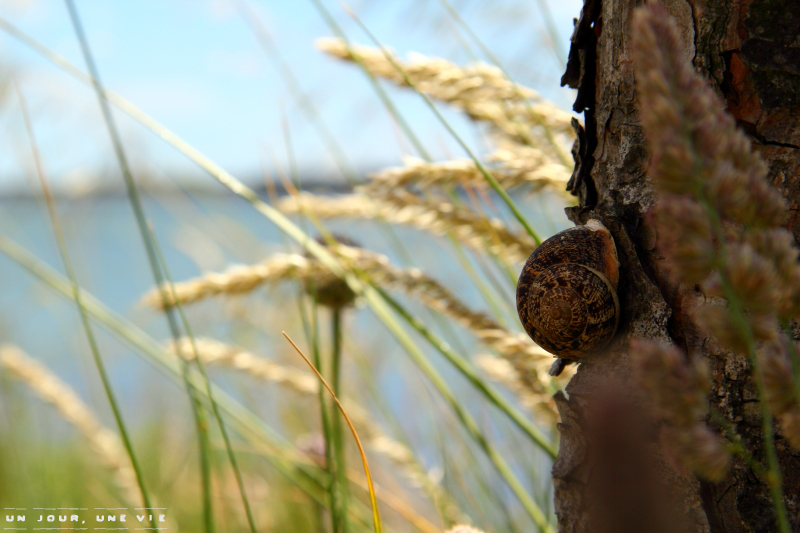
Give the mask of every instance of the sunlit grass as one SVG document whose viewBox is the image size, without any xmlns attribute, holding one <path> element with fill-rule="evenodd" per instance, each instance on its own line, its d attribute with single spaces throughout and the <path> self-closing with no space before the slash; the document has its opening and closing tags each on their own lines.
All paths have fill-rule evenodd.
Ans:
<svg viewBox="0 0 800 533">
<path fill-rule="evenodd" d="M 283 184 L 300 206 L 295 220 L 188 143 L 100 82 L 73 6 L 68 2 L 89 67 L 89 75 L 1 19 L 0 27 L 97 92 L 148 257 L 160 310 L 166 313 L 172 344 L 152 337 L 132 321 L 96 299 L 70 267 L 65 278 L 32 251 L 0 234 L 0 251 L 47 287 L 78 304 L 88 332 L 96 323 L 189 393 L 186 423 L 174 425 L 175 414 L 153 413 L 136 429 L 126 450 L 142 462 L 140 484 L 149 488 L 180 529 L 212 531 L 441 531 L 462 522 L 493 531 L 554 531 L 549 470 L 557 450 L 551 395 L 560 386 L 532 354 L 536 348 L 515 322 L 512 295 L 518 264 L 542 239 L 525 206 L 525 192 L 508 192 L 499 179 L 509 160 L 488 163 L 461 138 L 432 100 L 376 38 L 378 47 L 413 91 L 417 92 L 468 155 L 482 181 L 451 181 L 441 186 L 402 186 L 408 204 L 423 203 L 439 225 L 419 223 L 415 226 L 441 238 L 440 260 L 459 268 L 489 308 L 488 313 L 460 301 L 462 289 L 443 280 L 418 275 L 415 243 L 392 216 L 357 217 L 386 236 L 387 248 L 408 263 L 406 286 L 389 281 L 337 247 L 339 229 L 301 204 L 304 193 L 294 167 Z M 294 285 L 293 292 L 263 302 L 258 283 L 232 290 L 224 289 L 225 272 L 209 273 L 207 279 L 218 288 L 211 319 L 189 308 L 193 301 L 179 299 L 183 280 L 170 276 L 169 248 L 147 214 L 140 185 L 126 162 L 124 138 L 116 131 L 110 105 L 128 114 L 227 188 L 231 201 L 261 216 L 258 222 L 278 229 L 285 256 L 312 269 L 310 275 L 277 277 L 272 284 Z M 42 409 L 8 379 L 0 379 L 0 396 L 4 401 L 2 431 L 12 428 L 15 438 L 0 446 L 2 458 L 18 456 L 16 468 L 0 460 L 0 498 L 8 505 L 57 505 L 109 507 L 118 495 L 104 472 L 96 472 L 90 456 L 77 440 L 55 448 L 39 435 L 33 412 Z M 275 338 L 284 326 L 309 349 L 314 369 L 330 394 L 342 399 L 330 402 L 324 388 L 299 391 L 256 370 L 262 357 L 276 359 L 275 345 L 257 346 L 262 338 Z M 347 143 L 330 130 L 273 41 L 246 4 L 239 5 L 298 103 L 315 126 L 343 175 L 359 181 L 347 160 Z M 201 217 L 216 230 L 203 236 L 220 249 L 243 252 L 242 242 L 258 241 L 258 227 L 231 229 L 212 221 L 187 193 L 173 216 Z M 427 150 L 370 68 L 347 50 L 369 77 L 377 96 L 422 158 L 433 164 Z M 513 119 L 515 131 L 529 131 L 553 160 L 562 160 L 567 139 L 554 136 L 534 116 Z M 206 369 L 205 348 L 222 347 L 238 336 L 248 339 L 254 353 L 220 356 L 228 370 Z M 337 291 L 345 291 L 355 299 L 355 308 L 323 307 L 314 286 L 324 282 Z M 9 489 L 21 480 L 21 471 L 47 480 L 84 478 L 77 488 L 65 482 L 30 482 L 20 494 Z M 559 180 L 540 176 L 516 184 L 539 192 Z M 530 146 L 497 128 L 492 133 L 520 153 Z M 364 340 L 355 322 L 368 314 L 376 329 Z M 495 359 L 505 372 L 488 373 L 478 362 Z M 349 42 L 331 15 L 317 2 L 332 30 Z M 523 246 L 503 238 L 522 226 Z M 376 189 L 367 195 L 377 206 L 390 198 Z M 502 106 L 530 102 L 519 90 Z M 303 155 L 292 153 L 289 125 L 284 129 L 290 162 Z M 268 404 L 254 400 L 253 390 L 272 392 Z M 138 399 L 125 395 L 120 412 L 131 411 Z M 405 412 L 404 398 L 410 406 L 426 406 L 418 412 Z M 473 224 L 471 240 L 465 240 L 463 226 Z M 453 209 L 471 215 L 454 222 Z M 357 445 L 347 437 L 342 421 L 350 427 Z M 107 379 L 108 396 L 114 395 L 113 379 Z M 378 368 L 391 373 L 394 379 L 376 374 Z M 58 244 L 66 250 L 67 239 L 59 235 Z M 362 462 L 365 474 L 352 467 Z M 269 320 L 258 313 L 268 308 Z"/>
</svg>

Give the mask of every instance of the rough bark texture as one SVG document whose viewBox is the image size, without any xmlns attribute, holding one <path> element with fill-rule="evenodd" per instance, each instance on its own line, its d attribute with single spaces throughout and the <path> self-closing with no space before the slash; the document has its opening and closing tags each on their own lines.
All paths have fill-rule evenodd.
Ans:
<svg viewBox="0 0 800 533">
<path fill-rule="evenodd" d="M 583 363 L 567 388 L 568 397 L 556 398 L 562 416 L 560 453 L 553 470 L 559 530 L 566 533 L 604 530 L 595 519 L 604 512 L 592 492 L 603 469 L 603 459 L 591 451 L 588 416 L 597 395 L 611 383 L 623 382 L 623 388 L 633 388 L 629 381 L 627 342 L 634 337 L 670 339 L 688 352 L 709 358 L 716 385 L 709 401 L 733 423 L 756 458 L 763 461 L 757 396 L 747 359 L 720 350 L 700 334 L 688 313 L 705 298 L 692 287 L 677 286 L 669 280 L 656 248 L 657 236 L 645 217 L 656 196 L 646 177 L 647 148 L 637 117 L 634 78 L 629 51 L 630 25 L 637 0 L 586 0 L 572 38 L 571 56 L 562 82 L 579 90 L 574 110 L 585 114 L 585 129 L 576 124 L 580 139 L 573 151 L 577 166 L 569 186 L 581 203 L 567 213 L 575 223 L 584 223 L 589 217 L 600 218 L 615 237 L 621 264 L 619 293 L 622 315 L 618 334 L 608 352 Z M 792 210 L 788 227 L 800 242 L 800 3 L 795 0 L 662 0 L 683 30 L 690 59 L 727 104 L 731 112 L 749 135 L 770 167 L 770 179 L 784 194 Z M 728 477 L 722 483 L 708 484 L 676 471 L 663 461 L 656 446 L 651 456 L 653 468 L 679 498 L 683 513 L 688 519 L 690 532 L 776 532 L 775 519 L 767 489 L 741 461 L 735 461 Z M 784 477 L 784 489 L 793 530 L 800 531 L 800 455 L 778 435 L 777 446 Z M 629 490 L 632 508 L 644 513 L 644 508 L 633 505 L 636 490 Z M 617 504 L 625 508 L 625 494 L 619 494 Z"/>
</svg>

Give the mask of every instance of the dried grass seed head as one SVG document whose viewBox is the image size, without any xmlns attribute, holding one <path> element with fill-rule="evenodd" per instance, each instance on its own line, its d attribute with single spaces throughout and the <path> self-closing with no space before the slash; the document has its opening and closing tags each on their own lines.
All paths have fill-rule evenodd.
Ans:
<svg viewBox="0 0 800 533">
<path fill-rule="evenodd" d="M 660 434 L 662 449 L 666 450 L 670 458 L 675 465 L 686 469 L 709 481 L 719 482 L 726 476 L 730 468 L 731 456 L 720 437 L 704 423 L 698 422 L 688 426 L 663 428 Z"/>
<path fill-rule="evenodd" d="M 761 367 L 764 382 L 766 401 L 775 416 L 780 416 L 794 412 L 800 414 L 800 406 L 794 384 L 794 376 L 788 349 L 788 342 L 782 338 L 770 343 L 764 343 L 756 352 L 758 362 Z"/>
<path fill-rule="evenodd" d="M 16 346 L 0 345 L 0 367 L 4 368 L 9 374 L 32 389 L 40 398 L 53 406 L 65 420 L 72 424 L 89 443 L 98 462 L 112 473 L 114 482 L 119 488 L 127 504 L 142 504 L 141 494 L 133 467 L 121 441 L 115 432 L 104 426 L 91 410 L 71 388 L 37 360 L 31 358 Z"/>
<path fill-rule="evenodd" d="M 468 525 L 457 525 L 444 532 L 447 533 L 484 533 L 483 531 Z"/>
<path fill-rule="evenodd" d="M 727 254 L 725 260 L 724 271 L 731 286 L 741 300 L 743 306 L 749 311 L 756 314 L 773 313 L 778 309 L 781 298 L 779 281 L 773 263 L 766 258 L 757 253 L 749 243 L 728 243 L 726 248 Z"/>
<path fill-rule="evenodd" d="M 308 259 L 298 254 L 276 254 L 258 265 L 235 265 L 220 273 L 207 273 L 197 278 L 174 284 L 174 288 L 166 284 L 161 288 L 156 288 L 149 291 L 142 297 L 141 304 L 156 309 L 163 310 L 165 301 L 161 294 L 166 295 L 166 305 L 171 306 L 179 302 L 184 305 L 219 295 L 246 294 L 265 284 L 274 283 L 290 279 L 301 279 L 309 272 L 310 264 Z"/>
<path fill-rule="evenodd" d="M 412 157 L 404 157 L 405 166 L 388 168 L 370 176 L 371 181 L 362 188 L 364 192 L 383 194 L 388 190 L 399 187 L 426 189 L 433 187 L 445 187 L 452 186 L 488 188 L 488 182 L 472 160 L 462 159 L 431 163 Z M 560 162 L 546 156 L 541 150 L 514 143 L 505 143 L 513 145 L 513 149 L 499 148 L 486 158 L 494 165 L 489 170 L 501 186 L 507 189 L 529 185 L 534 191 L 550 185 L 561 193 L 570 177 L 570 171 Z"/>
<path fill-rule="evenodd" d="M 651 153 L 650 173 L 657 188 L 663 192 L 696 194 L 704 186 L 709 197 L 725 218 L 748 227 L 777 227 L 786 222 L 787 209 L 781 195 L 766 182 L 766 167 L 752 149 L 749 139 L 736 126 L 732 117 L 726 113 L 724 104 L 707 83 L 695 70 L 687 55 L 679 30 L 664 6 L 654 1 L 637 10 L 634 17 L 632 51 L 640 108 L 640 119 L 646 134 Z"/>
<path fill-rule="evenodd" d="M 759 255 L 771 261 L 779 284 L 780 302 L 778 309 L 778 316 L 783 319 L 790 320 L 800 315 L 800 260 L 799 262 L 800 252 L 796 246 L 794 236 L 784 228 L 751 231 L 746 236 L 746 240 Z"/>
<path fill-rule="evenodd" d="M 704 361 L 698 358 L 687 359 L 684 353 L 674 346 L 649 340 L 633 340 L 630 346 L 634 367 L 634 372 L 640 385 L 653 404 L 659 416 L 669 423 L 661 428 L 660 437 L 662 447 L 675 465 L 693 472 L 700 476 L 713 481 L 721 480 L 729 469 L 730 455 L 719 437 L 705 424 L 704 419 L 708 412 L 708 395 L 712 386 L 708 368 Z"/>
<path fill-rule="evenodd" d="M 712 386 L 707 365 L 697 357 L 687 361 L 685 354 L 674 346 L 649 340 L 637 339 L 630 342 L 630 347 L 634 360 L 634 371 L 640 385 L 654 405 L 660 416 L 671 421 L 677 425 L 686 426 L 693 424 L 707 414 L 708 406 L 707 396 Z"/>
<path fill-rule="evenodd" d="M 426 57 L 416 53 L 406 61 L 393 56 L 391 62 L 381 49 L 358 45 L 349 45 L 340 39 L 321 39 L 315 42 L 317 48 L 335 57 L 349 61 L 357 61 L 372 75 L 388 79 L 400 86 L 409 86 L 404 76 L 394 64 L 398 64 L 419 91 L 431 97 L 460 107 L 474 120 L 485 121 L 506 135 L 525 144 L 536 145 L 536 140 L 545 137 L 544 130 L 571 139 L 575 136 L 571 124 L 572 116 L 544 99 L 537 93 L 529 88 L 511 82 L 499 68 L 479 62 L 462 67 L 443 59 Z"/>
<path fill-rule="evenodd" d="M 344 279 L 335 275 L 327 269 L 318 269 L 315 275 L 303 277 L 303 282 L 306 292 L 314 298 L 319 305 L 333 309 L 342 309 L 353 305 L 357 296 Z M 334 251 L 339 250 L 342 245 L 352 248 L 359 248 L 358 244 L 350 238 L 338 235 L 330 235 L 329 237 L 337 242 L 332 244 L 327 238 L 317 237 L 317 242 L 326 247 L 333 247 Z"/>
<path fill-rule="evenodd" d="M 665 193 L 651 212 L 651 218 L 657 230 L 658 246 L 661 252 L 668 258 L 673 275 L 682 282 L 691 285 L 699 283 L 708 277 L 713 270 L 715 259 L 715 247 L 712 237 L 711 225 L 705 210 L 701 205 L 686 195 L 679 196 Z"/>
<path fill-rule="evenodd" d="M 524 260 L 535 246 L 533 239 L 526 233 L 515 232 L 498 219 L 490 218 L 442 200 L 426 199 L 401 188 L 394 188 L 390 190 L 369 191 L 330 198 L 303 193 L 295 197 L 287 198 L 276 203 L 276 208 L 286 214 L 300 214 L 310 212 L 321 218 L 346 218 L 375 219 L 394 224 L 409 225 L 438 236 L 451 235 L 464 245 L 481 253 L 489 252 L 511 262 Z"/>
<path fill-rule="evenodd" d="M 695 309 L 693 313 L 694 318 L 706 334 L 716 339 L 716 340 L 722 348 L 741 354 L 747 354 L 751 347 L 748 340 L 733 319 L 730 312 L 726 307 L 719 305 L 705 304 Z"/>
</svg>

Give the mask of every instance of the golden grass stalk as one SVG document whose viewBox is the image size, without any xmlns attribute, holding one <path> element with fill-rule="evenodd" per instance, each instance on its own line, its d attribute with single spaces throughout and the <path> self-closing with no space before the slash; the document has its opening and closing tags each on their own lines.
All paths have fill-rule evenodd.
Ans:
<svg viewBox="0 0 800 533">
<path fill-rule="evenodd" d="M 314 372 L 317 377 L 331 396 L 339 410 L 345 419 L 349 427 L 357 445 L 361 458 L 367 480 L 373 516 L 374 533 L 381 533 L 382 527 L 371 473 L 365 452 L 357 431 L 349 415 L 333 390 L 319 371 L 284 331 L 283 335 L 305 362 Z"/>
<path fill-rule="evenodd" d="M 438 236 L 450 235 L 462 244 L 482 253 L 489 252 L 511 262 L 523 261 L 537 245 L 527 234 L 513 232 L 501 221 L 479 215 L 468 209 L 460 208 L 446 201 L 424 199 L 407 191 L 394 189 L 376 198 L 358 193 L 334 197 L 323 197 L 306 193 L 286 198 L 277 203 L 276 207 L 285 214 L 311 213 L 320 218 L 343 218 L 376 219 L 395 224 L 412 226 Z"/>
<path fill-rule="evenodd" d="M 483 531 L 473 527 L 466 525 L 457 525 L 452 528 L 447 530 L 445 533 L 484 533 Z"/>
<path fill-rule="evenodd" d="M 346 398 L 341 400 L 351 419 L 363 437 L 368 447 L 388 459 L 413 486 L 421 488 L 432 497 L 443 510 L 450 521 L 454 522 L 465 519 L 457 506 L 446 493 L 436 479 L 429 474 L 419 462 L 416 456 L 407 446 L 386 434 L 383 430 L 360 405 Z M 244 372 L 262 381 L 279 384 L 306 396 L 315 396 L 319 388 L 319 381 L 313 374 L 264 359 L 241 348 L 223 343 L 214 339 L 197 337 L 195 341 L 197 352 L 206 364 L 224 366 Z M 177 345 L 171 340 L 167 345 L 167 349 L 172 353 L 191 361 L 194 356 L 190 339 L 182 338 Z"/>
<path fill-rule="evenodd" d="M 533 90 L 513 83 L 496 67 L 479 62 L 463 67 L 442 59 L 414 54 L 409 61 L 393 60 L 404 70 L 413 84 L 423 93 L 433 98 L 453 104 L 464 110 L 473 120 L 486 121 L 510 137 L 532 145 L 538 144 L 531 141 L 542 134 L 532 132 L 542 127 L 571 138 L 574 134 L 570 122 L 572 116 L 548 102 Z M 320 39 L 315 42 L 318 49 L 340 59 L 354 61 L 352 51 L 366 70 L 373 75 L 388 79 L 401 86 L 408 86 L 407 80 L 382 51 L 372 47 L 348 45 L 341 39 Z"/>
<path fill-rule="evenodd" d="M 0 346 L 0 366 L 6 369 L 9 375 L 28 386 L 45 401 L 53 405 L 63 418 L 74 426 L 89 443 L 101 465 L 111 472 L 113 479 L 126 503 L 142 506 L 142 498 L 136 476 L 121 440 L 116 433 L 103 425 L 88 407 L 68 385 L 63 382 L 42 364 L 31 358 L 15 345 Z"/>
<path fill-rule="evenodd" d="M 561 192 L 566 192 L 566 185 L 573 171 L 573 164 L 565 164 L 561 158 L 550 150 L 545 150 L 535 146 L 521 144 L 502 134 L 491 134 L 490 138 L 495 147 L 494 151 L 487 156 L 487 160 L 497 166 L 504 173 L 509 176 L 520 176 L 520 179 L 535 186 L 539 184 L 552 186 Z M 514 184 L 513 179 L 508 184 Z"/>
<path fill-rule="evenodd" d="M 280 384 L 288 387 L 302 394 L 316 394 L 318 390 L 318 383 L 314 376 L 305 371 L 285 366 L 257 356 L 243 349 L 208 338 L 198 337 L 194 339 L 197 352 L 205 364 L 226 366 L 245 372 L 261 380 Z M 169 341 L 167 348 L 171 353 L 179 355 L 188 361 L 194 360 L 195 355 L 190 338 L 184 337 L 177 342 Z"/>
<path fill-rule="evenodd" d="M 385 288 L 401 291 L 433 309 L 449 317 L 473 333 L 483 345 L 494 351 L 513 366 L 517 378 L 500 380 L 513 391 L 527 390 L 526 404 L 538 406 L 551 416 L 556 415 L 546 385 L 551 381 L 547 372 L 553 357 L 537 346 L 524 334 L 511 332 L 486 314 L 469 308 L 444 286 L 418 269 L 404 269 L 393 266 L 385 256 L 362 249 L 340 245 L 335 250 L 344 263 L 369 276 L 373 283 Z M 224 273 L 210 273 L 195 279 L 175 284 L 175 294 L 183 305 L 216 295 L 245 293 L 253 290 L 262 284 L 275 283 L 287 280 L 298 280 L 304 283 L 313 278 L 317 283 L 333 274 L 317 261 L 298 254 L 277 254 L 264 262 L 252 267 L 238 266 Z M 210 360 L 217 360 L 244 370 L 270 375 L 269 363 L 260 369 L 260 360 L 248 354 L 242 354 L 227 348 L 199 342 L 198 349 L 202 352 L 208 347 Z M 163 301 L 158 290 L 152 290 L 143 297 L 143 303 L 159 309 Z M 181 346 L 181 353 L 191 354 L 191 345 Z M 510 375 L 496 371 L 494 375 Z"/>
<path fill-rule="evenodd" d="M 339 276 L 343 276 L 356 294 L 362 294 L 375 313 L 404 347 L 407 352 L 433 382 L 437 390 L 445 399 L 458 416 L 460 422 L 478 444 L 533 519 L 545 529 L 550 529 L 536 503 L 531 499 L 503 459 L 495 453 L 493 448 L 473 419 L 455 400 L 450 389 L 435 369 L 430 366 L 419 348 L 390 314 L 389 304 L 372 287 L 363 285 L 353 274 L 345 271 L 328 250 L 307 236 L 304 231 L 279 212 L 261 200 L 255 192 L 200 152 L 117 94 L 106 91 L 106 96 L 115 106 L 135 119 L 192 160 L 232 192 L 248 201 L 255 209 Z M 91 83 L 92 78 L 60 56 L 0 18 L 0 28 L 36 51 L 77 79 L 85 83 Z M 61 292 L 60 281 L 57 275 L 37 263 L 34 268 L 35 260 L 15 245 L 0 238 L 6 252 L 25 265 Z M 488 173 L 484 175 L 533 238 L 538 240 L 536 234 L 504 191 Z M 427 98 L 423 95 L 433 111 L 471 157 L 473 153 L 453 130 Z M 232 399 L 225 397 L 226 409 L 240 408 Z M 317 6 L 324 10 L 320 2 L 314 2 Z"/>
<path fill-rule="evenodd" d="M 469 146 L 445 118 L 433 102 L 430 96 L 420 89 L 394 57 L 376 37 L 356 14 L 343 3 L 344 8 L 357 24 L 370 38 L 383 54 L 385 59 L 393 66 L 402 77 L 404 83 L 420 95 L 425 103 L 452 137 L 464 151 L 475 163 L 488 182 L 529 235 L 533 238 L 538 246 L 542 241 L 537 231 L 533 228 L 506 191 L 486 169 Z M 355 61 L 369 74 L 368 69 L 353 51 L 344 34 L 326 11 L 319 0 L 314 0 L 315 5 L 324 15 L 325 19 L 340 38 L 347 49 L 348 56 Z M 556 148 L 557 144 L 553 139 L 552 131 L 546 126 L 532 110 L 530 103 L 526 100 L 526 108 L 531 111 L 531 117 L 540 126 L 545 138 Z M 518 128 L 520 133 L 528 137 L 529 130 L 522 125 Z M 538 517 L 539 513 L 534 511 L 533 506 L 529 506 L 529 510 Z M 524 143 L 534 145 L 525 138 Z M 373 80 L 374 76 L 370 73 L 369 77 Z M 532 503 L 526 497 L 527 503 Z"/>
<path fill-rule="evenodd" d="M 522 407 L 550 421 L 558 421 L 557 410 L 551 395 L 547 392 L 545 384 L 551 379 L 545 369 L 546 365 L 534 364 L 530 374 L 525 374 L 517 368 L 525 365 L 513 364 L 507 359 L 501 358 L 491 354 L 485 353 L 478 355 L 475 359 L 475 365 L 482 370 L 493 381 L 501 384 L 514 394 Z M 574 374 L 576 369 L 574 366 L 567 366 L 557 379 L 562 384 L 566 384 Z"/>
<path fill-rule="evenodd" d="M 169 305 L 174 305 L 178 302 L 188 304 L 214 296 L 222 294 L 244 294 L 252 291 L 264 284 L 276 283 L 288 279 L 304 278 L 309 275 L 312 262 L 308 258 L 298 254 L 275 254 L 269 259 L 256 265 L 248 266 L 235 266 L 222 273 L 206 273 L 202 277 L 187 281 L 174 284 L 174 292 L 168 291 L 166 301 L 162 298 L 160 289 L 151 290 L 142 297 L 142 304 L 157 309 L 163 309 L 165 303 Z"/>
<path fill-rule="evenodd" d="M 488 188 L 488 183 L 471 159 L 461 159 L 432 163 L 413 157 L 405 157 L 404 166 L 387 168 L 370 176 L 372 181 L 362 189 L 367 192 L 378 191 L 382 193 L 398 187 L 417 187 L 421 188 L 454 186 Z M 492 173 L 503 188 L 526 186 L 531 187 L 536 191 L 549 185 L 560 192 L 564 191 L 571 172 L 559 162 L 547 157 L 542 151 L 529 147 L 516 144 L 513 149 L 506 148 L 497 150 L 487 158 L 498 164 Z"/>
</svg>

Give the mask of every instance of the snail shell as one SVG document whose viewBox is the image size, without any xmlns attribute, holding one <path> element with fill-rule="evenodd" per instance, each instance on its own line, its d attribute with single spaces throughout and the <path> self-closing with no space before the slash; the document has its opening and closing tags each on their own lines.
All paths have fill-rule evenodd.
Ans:
<svg viewBox="0 0 800 533">
<path fill-rule="evenodd" d="M 559 357 L 570 359 L 579 359 L 603 349 L 614 336 L 619 322 L 619 304 L 617 293 L 619 266 L 615 244 L 609 231 L 598 220 L 591 220 L 585 225 L 567 229 L 544 241 L 529 257 L 520 276 L 517 289 L 517 308 L 520 319 L 527 333 L 542 348 Z"/>
</svg>

